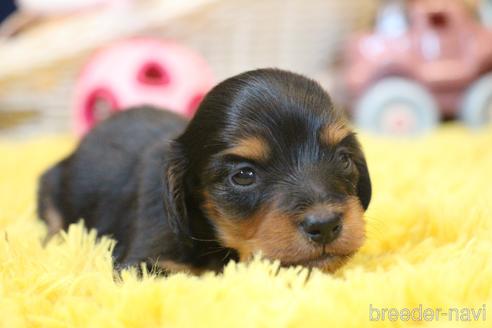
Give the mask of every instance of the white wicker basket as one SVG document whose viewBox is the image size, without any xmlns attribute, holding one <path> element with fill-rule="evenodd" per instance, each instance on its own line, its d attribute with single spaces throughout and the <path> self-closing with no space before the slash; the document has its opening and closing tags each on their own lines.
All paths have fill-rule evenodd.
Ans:
<svg viewBox="0 0 492 328">
<path fill-rule="evenodd" d="M 336 58 L 341 43 L 354 26 L 370 16 L 376 0 L 265 0 L 261 1 L 241 0 L 195 0 L 191 1 L 165 0 L 139 0 L 133 6 L 104 11 L 92 12 L 54 19 L 44 22 L 12 39 L 0 43 L 0 110 L 35 110 L 41 112 L 38 119 L 32 122 L 26 129 L 36 131 L 65 131 L 69 129 L 70 100 L 73 83 L 82 64 L 94 50 L 114 40 L 135 35 L 153 36 L 174 39 L 200 52 L 210 64 L 218 80 L 249 69 L 274 66 L 297 71 L 322 80 L 329 84 L 330 63 Z"/>
</svg>

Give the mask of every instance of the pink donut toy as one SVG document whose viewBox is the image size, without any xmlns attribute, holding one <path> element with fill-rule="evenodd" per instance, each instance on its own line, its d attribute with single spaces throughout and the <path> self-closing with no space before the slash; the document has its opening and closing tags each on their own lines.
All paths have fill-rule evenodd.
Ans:
<svg viewBox="0 0 492 328">
<path fill-rule="evenodd" d="M 151 39 L 132 39 L 116 43 L 96 53 L 85 66 L 76 84 L 73 105 L 75 131 L 82 136 L 96 124 L 114 113 L 136 105 L 150 104 L 170 110 L 189 118 L 193 116 L 201 100 L 214 84 L 214 80 L 210 69 L 205 61 L 193 51 L 174 42 Z"/>
</svg>

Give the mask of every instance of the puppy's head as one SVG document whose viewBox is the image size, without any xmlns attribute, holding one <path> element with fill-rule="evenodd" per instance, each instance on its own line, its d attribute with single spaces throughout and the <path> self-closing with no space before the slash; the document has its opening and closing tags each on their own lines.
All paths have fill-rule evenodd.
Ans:
<svg viewBox="0 0 492 328">
<path fill-rule="evenodd" d="M 268 258 L 280 260 L 283 265 L 305 265 L 332 271 L 336 269 L 362 245 L 365 236 L 363 214 L 369 204 L 371 196 L 371 184 L 364 156 L 354 135 L 348 127 L 342 115 L 334 108 L 328 95 L 316 82 L 299 75 L 279 70 L 265 69 L 248 72 L 231 78 L 217 85 L 204 99 L 196 115 L 185 131 L 173 144 L 173 155 L 166 176 L 168 192 L 166 206 L 177 231 L 191 233 L 188 228 L 195 218 L 188 214 L 190 207 L 195 207 L 212 226 L 222 245 L 237 251 L 241 260 L 247 260 L 258 251 Z"/>
</svg>

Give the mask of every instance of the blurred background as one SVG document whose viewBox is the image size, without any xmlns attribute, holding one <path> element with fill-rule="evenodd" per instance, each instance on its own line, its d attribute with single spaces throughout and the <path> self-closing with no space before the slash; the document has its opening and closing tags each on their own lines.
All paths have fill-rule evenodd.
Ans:
<svg viewBox="0 0 492 328">
<path fill-rule="evenodd" d="M 0 138 L 22 138 L 50 134 L 84 134 L 100 121 L 129 106 L 147 103 L 158 105 L 191 117 L 203 96 L 215 83 L 242 71 L 264 67 L 277 67 L 305 74 L 318 80 L 361 129 L 392 137 L 422 135 L 433 131 L 442 121 L 457 120 L 472 129 L 480 129 L 492 120 L 492 0 L 275 0 L 186 0 L 1 0 L 0 8 Z"/>
</svg>

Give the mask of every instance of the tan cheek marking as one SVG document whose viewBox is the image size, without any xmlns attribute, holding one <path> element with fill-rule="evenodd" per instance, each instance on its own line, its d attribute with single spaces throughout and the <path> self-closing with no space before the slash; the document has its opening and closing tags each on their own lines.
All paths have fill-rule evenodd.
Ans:
<svg viewBox="0 0 492 328">
<path fill-rule="evenodd" d="M 229 218 L 222 214 L 218 207 L 207 192 L 204 192 L 204 203 L 203 208 L 209 218 L 215 224 L 219 239 L 223 242 L 224 246 L 237 250 L 241 261 L 247 260 L 247 259 L 252 251 L 248 241 L 255 234 L 256 230 L 257 220 L 245 219 L 236 221 L 231 218 Z"/>
<path fill-rule="evenodd" d="M 239 141 L 235 146 L 229 149 L 224 152 L 226 154 L 231 154 L 260 161 L 267 161 L 270 151 L 268 144 L 265 140 L 257 136 L 252 136 Z"/>
<path fill-rule="evenodd" d="M 263 217 L 260 221 L 257 232 L 251 241 L 253 246 L 253 253 L 261 251 L 264 257 L 273 260 L 278 259 L 284 262 L 292 262 L 300 257 L 304 257 L 314 251 L 306 242 L 300 232 L 297 224 L 297 220 L 287 214 L 280 213 L 274 209 L 270 209 L 263 213 Z"/>
<path fill-rule="evenodd" d="M 320 135 L 321 141 L 328 145 L 335 145 L 342 141 L 346 136 L 350 134 L 350 129 L 346 127 L 346 124 L 340 120 L 335 122 L 327 124 L 322 130 Z"/>
<path fill-rule="evenodd" d="M 264 257 L 272 259 L 283 259 L 301 254 L 306 251 L 302 247 L 302 242 L 296 226 L 292 219 L 289 216 L 277 213 L 266 206 L 258 211 L 252 217 L 239 220 L 234 220 L 223 215 L 207 193 L 205 192 L 204 210 L 216 226 L 216 229 L 220 239 L 226 247 L 232 248 L 238 251 L 241 261 L 248 261 L 257 252 L 262 252 Z"/>
</svg>

